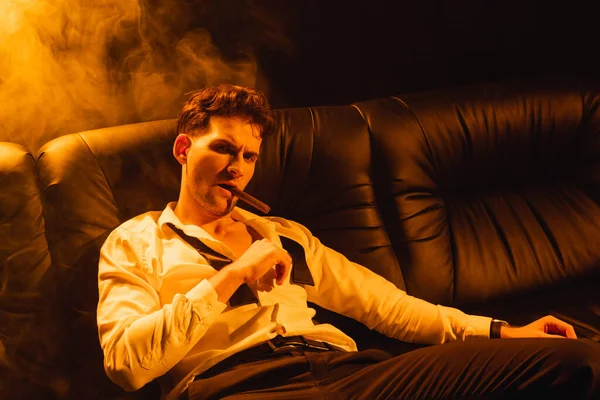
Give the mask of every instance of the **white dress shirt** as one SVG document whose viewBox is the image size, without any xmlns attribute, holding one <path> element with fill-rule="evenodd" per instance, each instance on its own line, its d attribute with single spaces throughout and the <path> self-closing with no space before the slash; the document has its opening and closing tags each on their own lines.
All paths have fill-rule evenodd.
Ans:
<svg viewBox="0 0 600 400">
<path fill-rule="evenodd" d="M 276 285 L 269 291 L 258 290 L 256 285 L 249 285 L 260 302 L 232 308 L 218 301 L 217 293 L 208 280 L 215 272 L 206 259 L 166 224 L 171 223 L 189 235 L 197 238 L 209 247 L 233 260 L 237 258 L 228 247 L 197 226 L 182 224 L 173 211 L 175 202 L 168 204 L 162 212 L 148 212 L 125 222 L 111 233 L 101 249 L 99 265 L 99 300 L 97 315 L 100 342 L 104 353 L 104 368 L 110 379 L 126 390 L 136 390 L 153 380 L 159 378 L 165 399 L 176 399 L 187 387 L 194 377 L 231 355 L 280 335 L 286 336 L 301 335 L 310 339 L 328 342 L 349 351 L 357 351 L 355 341 L 331 324 L 315 324 L 312 319 L 316 312 L 307 306 L 307 301 L 355 319 L 369 327 L 389 336 L 409 342 L 436 344 L 476 337 L 489 337 L 491 318 L 468 315 L 454 308 L 432 304 L 408 295 L 391 283 L 368 269 L 350 261 L 339 253 L 323 245 L 302 225 L 282 218 L 258 216 L 236 207 L 231 215 L 233 219 L 244 223 L 275 244 L 281 245 L 280 234 L 302 244 L 315 286 L 291 284 L 288 277 L 282 286 Z"/>
</svg>

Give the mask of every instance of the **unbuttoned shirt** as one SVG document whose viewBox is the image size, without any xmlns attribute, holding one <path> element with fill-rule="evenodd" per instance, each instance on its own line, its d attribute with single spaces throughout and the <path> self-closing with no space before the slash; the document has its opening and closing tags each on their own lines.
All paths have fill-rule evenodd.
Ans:
<svg viewBox="0 0 600 400">
<path fill-rule="evenodd" d="M 232 250 L 197 226 L 182 224 L 173 211 L 176 203 L 172 202 L 162 211 L 148 212 L 125 222 L 111 233 L 101 249 L 99 265 L 99 300 L 97 315 L 100 342 L 104 353 L 104 368 L 110 379 L 128 391 L 137 390 L 152 380 L 159 379 L 165 399 L 176 399 L 196 376 L 229 356 L 280 335 L 286 336 L 301 335 L 307 338 L 331 343 L 347 351 L 356 351 L 357 347 L 352 338 L 330 324 L 314 324 L 315 311 L 307 305 L 308 301 L 335 312 L 352 318 L 388 336 L 409 342 L 435 344 L 478 337 L 488 338 L 491 318 L 466 314 L 454 308 L 432 304 L 409 295 L 369 269 L 350 261 L 341 254 L 325 246 L 302 225 L 283 218 L 261 217 L 236 207 L 231 215 L 234 220 L 242 222 L 272 242 L 281 246 L 280 235 L 301 244 L 315 286 L 291 284 L 289 276 L 281 286 L 276 284 L 269 290 L 259 290 L 257 284 L 249 284 L 259 302 L 235 307 L 222 303 L 208 279 L 216 273 L 206 258 L 168 226 L 169 222 L 189 236 L 196 237 L 207 246 L 233 260 L 238 259 Z"/>
</svg>

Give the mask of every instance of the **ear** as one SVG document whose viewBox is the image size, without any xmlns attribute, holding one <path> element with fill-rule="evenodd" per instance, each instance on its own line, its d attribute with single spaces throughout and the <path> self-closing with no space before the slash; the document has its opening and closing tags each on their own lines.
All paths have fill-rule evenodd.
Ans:
<svg viewBox="0 0 600 400">
<path fill-rule="evenodd" d="M 179 134 L 176 139 L 173 146 L 173 154 L 179 163 L 183 165 L 187 162 L 187 155 L 188 151 L 192 144 L 192 140 L 188 135 L 184 134 Z"/>
</svg>

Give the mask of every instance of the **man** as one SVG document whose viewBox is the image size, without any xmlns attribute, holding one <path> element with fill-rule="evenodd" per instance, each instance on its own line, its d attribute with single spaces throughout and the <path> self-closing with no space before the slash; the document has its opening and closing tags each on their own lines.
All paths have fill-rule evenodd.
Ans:
<svg viewBox="0 0 600 400">
<path fill-rule="evenodd" d="M 150 212 L 131 219 L 113 231 L 102 248 L 99 269 L 98 328 L 108 376 L 125 390 L 135 390 L 158 378 L 166 399 L 187 398 L 293 399 L 316 398 L 420 398 L 565 396 L 569 398 L 592 398 L 599 396 L 600 346 L 590 341 L 577 340 L 571 325 L 549 316 L 522 327 L 511 327 L 487 317 L 467 315 L 456 309 L 432 304 L 410 296 L 376 274 L 322 245 L 304 226 L 282 218 L 264 218 L 235 207 L 238 198 L 232 194 L 233 187 L 244 189 L 253 175 L 263 138 L 272 131 L 273 119 L 265 98 L 254 90 L 227 85 L 196 91 L 181 110 L 172 154 L 183 167 L 179 201 L 168 204 L 163 212 Z M 308 301 L 353 318 L 385 334 L 404 341 L 432 345 L 395 356 L 376 350 L 357 351 L 354 341 L 331 324 L 313 324 L 314 311 L 306 306 Z M 514 338 L 510 340 L 488 340 L 492 337 Z"/>
</svg>

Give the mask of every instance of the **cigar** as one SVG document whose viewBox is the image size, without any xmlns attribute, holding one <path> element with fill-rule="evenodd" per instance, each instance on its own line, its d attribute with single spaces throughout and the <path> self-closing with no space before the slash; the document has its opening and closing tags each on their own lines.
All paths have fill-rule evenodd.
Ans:
<svg viewBox="0 0 600 400">
<path fill-rule="evenodd" d="M 265 214 L 268 214 L 270 210 L 270 206 L 264 203 L 250 195 L 234 187 L 228 187 L 227 189 L 229 190 L 236 196 L 241 200 L 246 203 Z"/>
</svg>

